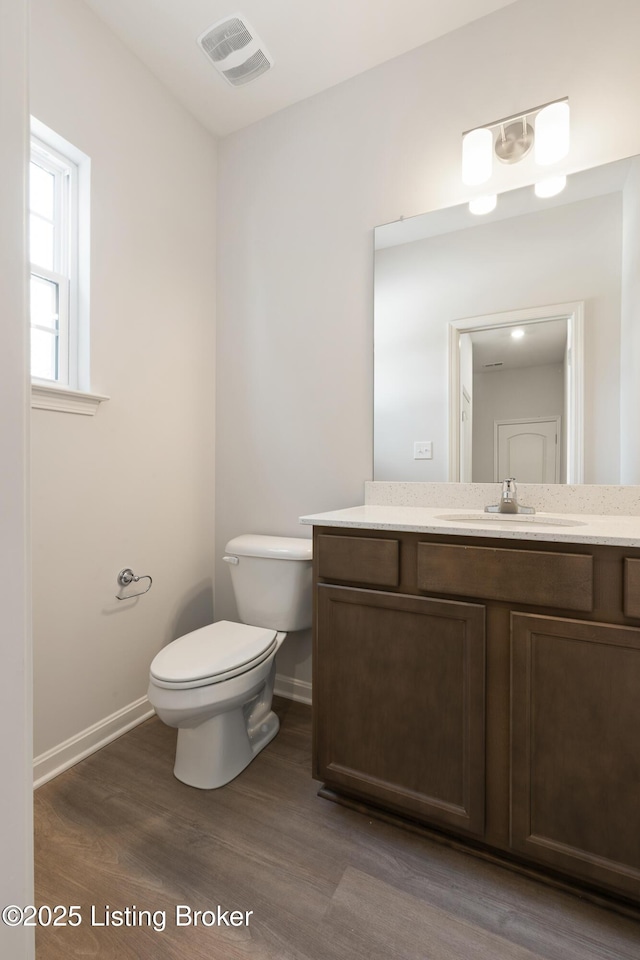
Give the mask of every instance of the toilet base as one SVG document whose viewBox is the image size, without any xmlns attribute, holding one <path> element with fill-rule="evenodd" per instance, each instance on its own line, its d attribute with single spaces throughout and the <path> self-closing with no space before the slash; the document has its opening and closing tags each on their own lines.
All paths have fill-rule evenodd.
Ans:
<svg viewBox="0 0 640 960">
<path fill-rule="evenodd" d="M 174 771 L 176 778 L 188 785 L 202 789 L 213 789 L 225 785 L 241 773 L 253 759 L 276 735 L 279 729 L 279 719 L 273 711 L 263 712 L 252 726 L 251 713 L 247 719 L 245 708 L 239 707 L 214 716 L 195 728 L 179 728 Z"/>
</svg>

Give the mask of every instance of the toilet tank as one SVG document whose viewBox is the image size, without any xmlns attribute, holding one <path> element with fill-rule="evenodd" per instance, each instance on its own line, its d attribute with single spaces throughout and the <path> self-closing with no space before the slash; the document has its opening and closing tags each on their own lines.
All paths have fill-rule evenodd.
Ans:
<svg viewBox="0 0 640 960">
<path fill-rule="evenodd" d="M 243 623 L 288 632 L 310 628 L 312 620 L 312 541 L 308 539 L 245 534 L 234 538 L 227 543 L 225 560 L 230 566 L 232 582 L 240 619 Z"/>
</svg>

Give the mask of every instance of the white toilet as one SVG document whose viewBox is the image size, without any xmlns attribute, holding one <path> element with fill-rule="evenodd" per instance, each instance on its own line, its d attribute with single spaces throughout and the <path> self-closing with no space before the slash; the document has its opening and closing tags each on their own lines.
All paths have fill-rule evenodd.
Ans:
<svg viewBox="0 0 640 960">
<path fill-rule="evenodd" d="M 311 626 L 312 544 L 308 539 L 244 535 L 227 542 L 225 561 L 229 563 L 241 623 L 222 621 L 200 628 L 166 645 L 151 663 L 148 698 L 162 722 L 178 729 L 174 775 L 184 783 L 203 789 L 218 788 L 236 777 L 277 734 L 280 722 L 271 708 L 275 673 L 275 656 L 287 633 Z"/>
</svg>

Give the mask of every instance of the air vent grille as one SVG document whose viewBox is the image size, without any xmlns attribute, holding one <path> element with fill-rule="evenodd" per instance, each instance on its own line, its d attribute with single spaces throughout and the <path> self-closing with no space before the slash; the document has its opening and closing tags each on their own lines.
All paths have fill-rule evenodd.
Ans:
<svg viewBox="0 0 640 960">
<path fill-rule="evenodd" d="M 243 64 L 239 66 L 221 71 L 231 84 L 238 86 L 251 81 L 267 71 L 270 67 L 270 63 L 261 50 L 259 50 Z"/>
<path fill-rule="evenodd" d="M 262 42 L 241 14 L 235 14 L 210 26 L 198 39 L 199 45 L 209 60 L 228 83 L 234 86 L 239 86 L 250 82 L 268 71 L 273 65 L 273 60 Z"/>
<path fill-rule="evenodd" d="M 503 361 L 500 361 L 496 362 L 491 362 L 483 364 L 484 369 L 485 368 L 493 368 L 502 367 L 503 365 Z"/>
<path fill-rule="evenodd" d="M 235 17 L 213 28 L 200 39 L 200 44 L 207 55 L 216 63 L 225 59 L 234 52 L 240 50 L 249 44 L 253 38 L 243 21 Z"/>
</svg>

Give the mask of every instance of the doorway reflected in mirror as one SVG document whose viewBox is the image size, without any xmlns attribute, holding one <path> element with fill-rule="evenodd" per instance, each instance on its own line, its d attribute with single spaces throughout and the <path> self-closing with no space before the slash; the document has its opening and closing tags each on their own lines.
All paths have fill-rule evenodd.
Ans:
<svg viewBox="0 0 640 960">
<path fill-rule="evenodd" d="M 466 482 L 494 482 L 511 475 L 526 483 L 581 482 L 583 473 L 583 331 L 584 303 L 574 303 L 541 307 L 489 316 L 463 319 L 449 324 L 449 420 L 450 478 Z"/>
</svg>

